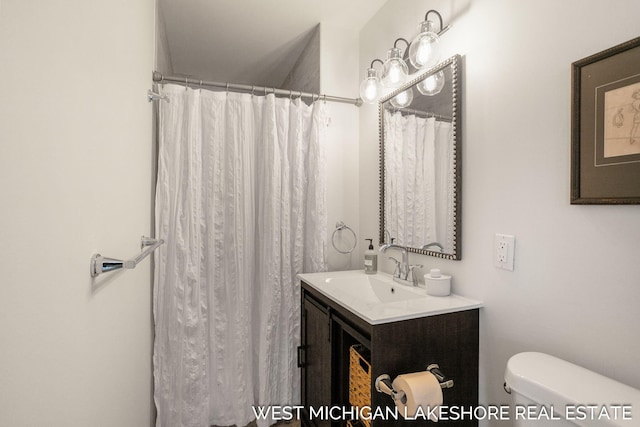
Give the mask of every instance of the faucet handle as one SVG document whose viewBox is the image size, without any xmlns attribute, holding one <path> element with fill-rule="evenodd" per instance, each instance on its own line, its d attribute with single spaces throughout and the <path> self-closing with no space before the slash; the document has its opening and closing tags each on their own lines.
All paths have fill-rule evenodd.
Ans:
<svg viewBox="0 0 640 427">
<path fill-rule="evenodd" d="M 396 259 L 397 258 L 391 257 L 387 257 L 391 260 L 395 262 L 395 267 L 393 275 L 395 277 L 400 277 L 400 270 L 401 262 Z"/>
<path fill-rule="evenodd" d="M 424 266 L 420 264 L 417 265 L 409 265 L 409 271 L 411 275 L 413 285 L 416 286 L 418 285 L 418 277 L 415 272 L 416 267 L 417 268 L 421 268 Z"/>
</svg>

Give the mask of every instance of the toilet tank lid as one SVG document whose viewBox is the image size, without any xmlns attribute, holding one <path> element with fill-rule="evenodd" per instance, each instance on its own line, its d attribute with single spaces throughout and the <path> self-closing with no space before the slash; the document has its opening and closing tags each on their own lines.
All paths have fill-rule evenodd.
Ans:
<svg viewBox="0 0 640 427">
<path fill-rule="evenodd" d="M 534 352 L 526 352 L 514 355 L 508 361 L 505 373 L 505 381 L 511 390 L 524 396 L 542 405 L 554 405 L 554 408 L 561 408 L 570 405 L 630 405 L 634 414 L 634 422 L 639 415 L 634 413 L 640 409 L 640 391 L 631 387 L 599 374 L 566 361 L 547 354 Z M 617 423 L 606 423 L 606 425 L 618 425 Z"/>
</svg>

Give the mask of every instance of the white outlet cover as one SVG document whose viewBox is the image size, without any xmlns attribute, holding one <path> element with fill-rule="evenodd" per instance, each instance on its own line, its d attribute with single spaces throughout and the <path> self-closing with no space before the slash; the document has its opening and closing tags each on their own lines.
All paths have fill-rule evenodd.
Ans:
<svg viewBox="0 0 640 427">
<path fill-rule="evenodd" d="M 496 234 L 494 241 L 494 266 L 497 268 L 504 269 L 510 271 L 514 271 L 515 236 L 512 235 Z"/>
</svg>

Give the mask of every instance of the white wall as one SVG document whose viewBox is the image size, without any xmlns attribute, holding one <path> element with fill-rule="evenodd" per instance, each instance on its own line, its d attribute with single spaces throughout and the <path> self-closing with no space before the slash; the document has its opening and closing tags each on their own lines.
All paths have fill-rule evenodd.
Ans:
<svg viewBox="0 0 640 427">
<path fill-rule="evenodd" d="M 78 427 L 148 426 L 152 424 L 151 371 L 150 267 L 148 259 L 136 270 L 110 274 L 91 281 L 88 262 L 95 251 L 113 257 L 128 257 L 138 252 L 140 235 L 150 233 L 151 143 L 151 106 L 145 101 L 153 67 L 154 0 L 136 1 L 45 1 L 3 0 L 0 15 L 0 256 L 0 425 L 16 427 L 42 425 Z"/>
<path fill-rule="evenodd" d="M 318 24 L 314 29 L 305 47 L 279 88 L 312 93 L 318 93 L 320 85 L 320 25 Z"/>
<path fill-rule="evenodd" d="M 570 127 L 571 63 L 638 36 L 639 1 L 562 0 L 484 0 L 448 1 L 390 0 L 360 33 L 360 63 L 363 70 L 375 56 L 383 58 L 396 37 L 412 38 L 427 9 L 436 8 L 453 28 L 442 37 L 446 57 L 458 52 L 464 56 L 463 125 L 462 261 L 450 261 L 412 255 L 412 262 L 425 264 L 425 269 L 437 267 L 454 275 L 454 292 L 485 301 L 481 312 L 480 385 L 481 404 L 496 404 L 509 401 L 502 389 L 504 366 L 511 355 L 523 351 L 546 351 L 640 389 L 640 371 L 637 366 L 640 343 L 639 276 L 640 206 L 570 206 L 569 201 L 570 171 Z M 366 105 L 360 109 L 360 226 L 363 234 L 377 233 L 377 111 Z M 495 269 L 492 264 L 493 237 L 496 232 L 516 235 L 515 272 Z"/>
<path fill-rule="evenodd" d="M 169 46 L 166 32 L 166 28 L 164 16 L 162 8 L 157 7 L 156 13 L 157 19 L 156 17 L 155 37 L 156 41 L 155 68 L 154 70 L 159 72 L 167 76 L 173 76 L 173 66 L 170 54 Z"/>
<path fill-rule="evenodd" d="M 359 223 L 359 191 L 360 185 L 358 172 L 359 168 L 358 148 L 359 144 L 358 129 L 359 109 L 350 104 L 331 102 L 327 102 L 326 107 L 330 120 L 326 150 L 326 158 L 328 177 L 327 187 L 328 235 L 328 257 L 330 270 L 344 270 L 362 268 L 363 264 L 361 253 L 365 238 L 376 236 L 360 234 Z M 352 28 L 329 23 L 322 23 L 320 29 L 320 89 L 323 94 L 347 97 L 357 97 L 359 71 L 357 54 L 358 48 L 358 32 Z M 357 236 L 357 246 L 352 254 L 340 254 L 332 247 L 331 240 L 337 221 L 342 221 L 354 230 Z M 343 250 L 350 249 L 353 244 L 353 238 L 346 230 L 336 234 L 336 245 Z"/>
</svg>

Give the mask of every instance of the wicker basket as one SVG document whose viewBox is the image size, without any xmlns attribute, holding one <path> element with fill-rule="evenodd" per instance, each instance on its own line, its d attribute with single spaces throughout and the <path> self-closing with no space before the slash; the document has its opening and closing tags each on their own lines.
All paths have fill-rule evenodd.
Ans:
<svg viewBox="0 0 640 427">
<path fill-rule="evenodd" d="M 358 344 L 350 347 L 349 385 L 349 401 L 352 406 L 361 408 L 366 406 L 371 407 L 371 365 L 369 361 L 370 357 L 370 351 L 363 346 Z M 366 427 L 370 427 L 371 420 L 360 420 Z M 353 425 L 357 423 L 355 423 L 347 423 Z"/>
<path fill-rule="evenodd" d="M 369 427 L 370 425 L 370 420 L 347 420 L 346 423 L 347 427 L 365 427 L 365 426 Z"/>
</svg>

